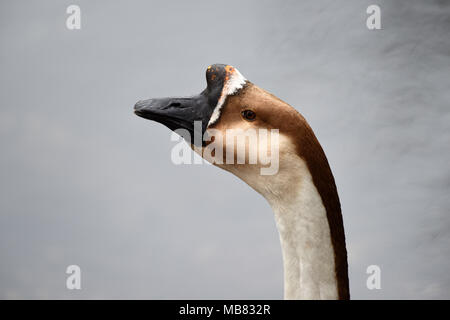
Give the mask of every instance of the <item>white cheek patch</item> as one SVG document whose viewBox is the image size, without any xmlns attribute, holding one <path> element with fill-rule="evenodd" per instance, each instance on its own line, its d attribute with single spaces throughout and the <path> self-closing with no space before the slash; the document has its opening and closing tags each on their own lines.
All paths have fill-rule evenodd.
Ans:
<svg viewBox="0 0 450 320">
<path fill-rule="evenodd" d="M 216 123 L 220 117 L 222 108 L 227 96 L 233 95 L 243 88 L 247 80 L 238 70 L 234 68 L 233 71 L 229 77 L 229 79 L 225 82 L 222 90 L 221 95 L 208 123 L 208 127 Z"/>
</svg>

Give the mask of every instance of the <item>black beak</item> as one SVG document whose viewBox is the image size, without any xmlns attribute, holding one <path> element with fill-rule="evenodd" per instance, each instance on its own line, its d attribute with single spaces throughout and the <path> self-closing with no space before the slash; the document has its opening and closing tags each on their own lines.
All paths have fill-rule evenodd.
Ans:
<svg viewBox="0 0 450 320">
<path fill-rule="evenodd" d="M 197 145 L 199 140 L 204 144 L 202 138 L 212 114 L 217 105 L 227 78 L 227 70 L 230 66 L 220 64 L 216 64 L 209 67 L 206 73 L 207 87 L 203 92 L 196 96 L 180 98 L 164 98 L 143 100 L 136 103 L 134 107 L 135 114 L 146 119 L 153 120 L 162 124 L 174 131 L 178 129 L 186 129 L 190 134 L 190 143 Z M 194 144 L 194 135 L 201 134 L 200 137 Z M 197 121 L 201 121 L 201 125 L 194 125 Z M 201 126 L 201 132 L 194 132 L 199 131 Z M 183 136 L 187 141 L 187 137 Z"/>
<path fill-rule="evenodd" d="M 206 96 L 201 94 L 193 97 L 175 98 L 165 98 L 151 99 L 139 101 L 135 104 L 134 109 L 135 114 L 143 118 L 156 121 L 164 125 L 173 131 L 180 129 L 184 129 L 189 132 L 192 144 L 194 144 L 194 134 L 202 136 L 206 128 L 210 116 L 212 112 Z M 201 125 L 194 126 L 196 121 L 201 122 Z M 196 130 L 199 132 L 194 132 Z"/>
</svg>

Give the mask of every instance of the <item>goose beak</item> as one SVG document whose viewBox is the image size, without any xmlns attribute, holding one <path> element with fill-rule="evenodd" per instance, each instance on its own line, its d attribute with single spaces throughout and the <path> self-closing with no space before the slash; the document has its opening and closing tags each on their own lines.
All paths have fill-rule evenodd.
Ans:
<svg viewBox="0 0 450 320">
<path fill-rule="evenodd" d="M 201 128 L 202 132 L 197 132 L 195 134 L 201 134 L 200 137 L 204 134 L 214 111 L 218 108 L 219 100 L 222 96 L 225 84 L 231 82 L 227 87 L 224 94 L 235 94 L 245 84 L 246 80 L 236 69 L 229 65 L 216 64 L 208 67 L 206 75 L 207 88 L 199 94 L 191 97 L 177 98 L 165 98 L 151 99 L 139 101 L 135 104 L 134 109 L 135 114 L 141 117 L 161 123 L 170 129 L 174 131 L 178 129 L 186 129 L 190 134 L 190 143 L 194 144 L 194 127 L 198 131 L 200 126 L 194 124 L 201 120 Z M 199 139 L 202 143 L 204 145 L 203 139 Z M 187 140 L 186 136 L 182 136 Z"/>
<path fill-rule="evenodd" d="M 197 121 L 201 121 L 202 125 L 202 132 L 196 132 L 202 136 L 206 128 L 209 118 L 211 114 L 208 99 L 202 95 L 197 95 L 197 96 L 182 98 L 163 98 L 143 100 L 137 102 L 134 107 L 134 113 L 143 118 L 161 123 L 173 131 L 180 129 L 185 129 L 190 133 L 191 143 L 194 143 L 194 129 L 198 127 L 193 124 Z"/>
</svg>

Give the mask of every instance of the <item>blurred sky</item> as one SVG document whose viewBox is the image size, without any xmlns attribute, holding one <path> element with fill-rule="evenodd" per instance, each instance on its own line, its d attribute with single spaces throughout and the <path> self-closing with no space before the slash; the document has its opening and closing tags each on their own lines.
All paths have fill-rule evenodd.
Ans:
<svg viewBox="0 0 450 320">
<path fill-rule="evenodd" d="M 376 1 L 381 8 L 382 30 L 370 31 L 366 28 L 366 9 L 373 1 L 51 1 L 4 1 L 0 2 L 0 298 L 191 298 L 281 299 L 283 295 L 282 257 L 272 211 L 264 199 L 236 177 L 211 165 L 175 165 L 169 160 L 172 146 L 169 129 L 133 115 L 133 103 L 144 98 L 198 93 L 205 87 L 204 72 L 209 63 L 234 64 L 246 78 L 297 108 L 309 121 L 326 152 L 336 179 L 343 210 L 349 256 L 351 294 L 354 299 L 406 298 L 413 299 L 450 298 L 450 40 L 450 1 Z M 68 291 L 65 286 L 67 265 L 78 264 L 82 271 L 82 290 Z M 71 31 L 66 28 L 66 7 L 74 3 L 81 7 L 82 30 Z M 366 268 L 373 263 L 382 269 L 381 290 L 366 289 Z"/>
</svg>

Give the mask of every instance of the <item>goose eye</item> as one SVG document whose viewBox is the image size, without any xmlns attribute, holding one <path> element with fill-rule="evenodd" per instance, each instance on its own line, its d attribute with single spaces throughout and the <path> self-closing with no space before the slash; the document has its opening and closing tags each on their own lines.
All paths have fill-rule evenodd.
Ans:
<svg viewBox="0 0 450 320">
<path fill-rule="evenodd" d="M 256 113 L 254 111 L 250 110 L 245 110 L 241 112 L 241 114 L 245 120 L 251 121 L 255 120 L 256 116 Z"/>
</svg>

